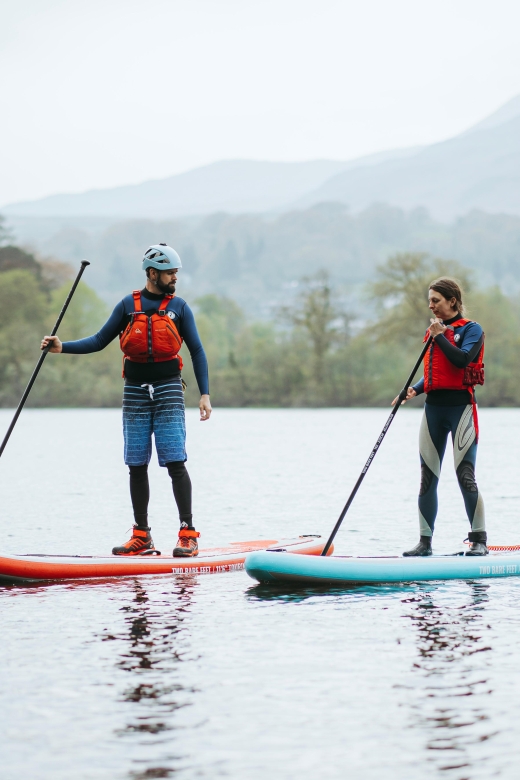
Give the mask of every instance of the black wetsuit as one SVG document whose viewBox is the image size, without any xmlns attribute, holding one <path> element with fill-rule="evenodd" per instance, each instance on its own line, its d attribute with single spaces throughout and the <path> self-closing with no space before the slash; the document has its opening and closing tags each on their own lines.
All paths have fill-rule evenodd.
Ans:
<svg viewBox="0 0 520 780">
<path fill-rule="evenodd" d="M 485 532 L 485 519 L 484 504 L 475 479 L 475 469 L 478 443 L 471 393 L 466 390 L 434 390 L 427 393 L 420 435 L 421 484 L 418 498 L 420 530 L 421 536 L 432 536 L 438 509 L 437 487 L 448 437 L 451 433 L 456 473 L 472 532 Z M 456 344 L 452 344 L 442 334 L 435 338 L 434 349 L 441 349 L 448 359 L 460 369 L 477 359 L 484 338 L 481 326 L 473 321 L 463 326 L 454 328 Z M 424 377 L 414 387 L 418 395 L 424 392 Z M 457 316 L 443 323 L 447 326 L 461 318 Z"/>
</svg>

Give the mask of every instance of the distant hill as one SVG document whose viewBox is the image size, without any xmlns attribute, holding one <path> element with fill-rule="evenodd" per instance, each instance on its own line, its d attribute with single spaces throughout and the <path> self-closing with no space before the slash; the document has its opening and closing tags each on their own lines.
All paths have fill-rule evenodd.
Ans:
<svg viewBox="0 0 520 780">
<path fill-rule="evenodd" d="M 31 234 L 46 232 L 42 222 L 37 229 L 29 223 L 33 220 L 63 220 L 62 227 L 83 227 L 85 219 L 108 220 L 135 218 L 168 219 L 224 212 L 231 214 L 278 213 L 307 208 L 322 202 L 341 202 L 357 213 L 375 203 L 385 203 L 407 209 L 426 207 L 436 219 L 449 220 L 475 209 L 496 213 L 520 214 L 520 96 L 517 96 L 488 117 L 454 138 L 426 147 L 386 151 L 347 162 L 327 160 L 287 163 L 240 160 L 222 161 L 167 178 L 134 185 L 74 194 L 60 194 L 28 202 L 9 204 L 0 209 L 10 220 L 17 231 L 19 224 Z"/>
<path fill-rule="evenodd" d="M 178 248 L 184 264 L 179 293 L 191 299 L 213 291 L 236 299 L 250 315 L 267 317 L 298 288 L 300 278 L 324 267 L 343 296 L 352 296 L 359 302 L 363 285 L 373 277 L 376 266 L 396 251 L 424 251 L 465 264 L 475 272 L 476 282 L 487 285 L 495 283 L 512 294 L 520 291 L 520 96 L 478 124 L 453 139 L 423 148 L 390 151 L 349 162 L 269 163 L 234 161 L 217 163 L 164 180 L 79 195 L 58 195 L 30 203 L 14 204 L 2 210 L 13 227 L 17 243 L 75 266 L 83 257 L 92 261 L 87 280 L 110 304 L 142 282 L 141 259 L 145 247 L 162 240 Z"/>
<path fill-rule="evenodd" d="M 332 201 L 344 203 L 354 211 L 359 211 L 377 202 L 386 203 L 404 208 L 426 207 L 435 218 L 448 220 L 464 214 L 473 209 L 479 209 L 494 213 L 520 214 L 520 96 L 515 98 L 490 117 L 457 137 L 425 148 L 410 158 L 388 160 L 371 167 L 359 167 L 338 173 L 318 188 L 297 201 L 293 206 L 301 208 L 310 206 L 318 202 Z"/>
<path fill-rule="evenodd" d="M 415 154 L 421 147 L 376 153 L 350 162 L 322 160 L 306 162 L 265 162 L 242 160 L 222 161 L 164 179 L 150 181 L 139 184 L 76 194 L 54 195 L 34 201 L 12 204 L 2 207 L 1 212 L 8 216 L 39 218 L 150 218 L 159 219 L 219 212 L 236 213 L 254 213 L 282 210 L 294 201 L 320 186 L 337 173 L 361 164 L 365 166 L 376 165 L 385 160 L 405 157 Z"/>
<path fill-rule="evenodd" d="M 514 118 L 520 115 L 520 94 L 510 100 L 500 108 L 492 114 L 466 131 L 464 134 L 475 132 L 475 131 L 489 129 L 505 123 Z"/>
</svg>

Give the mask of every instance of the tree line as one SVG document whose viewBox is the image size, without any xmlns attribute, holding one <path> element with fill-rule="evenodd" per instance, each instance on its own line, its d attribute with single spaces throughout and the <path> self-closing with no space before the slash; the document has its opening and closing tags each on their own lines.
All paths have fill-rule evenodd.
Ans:
<svg viewBox="0 0 520 780">
<path fill-rule="evenodd" d="M 346 206 L 336 203 L 323 203 L 308 209 L 269 216 L 216 214 L 203 217 L 155 221 L 143 219 L 125 220 L 109 225 L 104 222 L 95 228 L 86 219 L 62 228 L 57 224 L 51 235 L 41 236 L 37 243 L 38 250 L 76 265 L 85 257 L 92 261 L 87 282 L 107 301 L 114 303 L 140 282 L 140 261 L 145 247 L 163 240 L 178 249 L 183 262 L 183 290 L 191 300 L 212 293 L 233 298 L 250 317 L 269 319 L 272 309 L 286 302 L 301 277 L 311 275 L 321 268 L 328 270 L 333 287 L 354 302 L 363 301 L 363 286 L 376 275 L 376 268 L 397 252 L 427 251 L 435 257 L 455 258 L 475 272 L 475 279 L 481 285 L 501 284 L 502 289 L 520 291 L 520 216 L 474 211 L 448 224 L 432 219 L 425 209 L 404 210 L 384 204 L 374 205 L 358 213 L 351 213 Z"/>
<path fill-rule="evenodd" d="M 520 310 L 517 296 L 508 296 L 496 286 L 481 289 L 472 287 L 472 273 L 462 265 L 434 258 L 424 253 L 395 253 L 375 271 L 373 280 L 365 289 L 365 306 L 353 311 L 324 270 L 300 279 L 297 293 L 288 303 L 277 306 L 269 320 L 251 321 L 235 301 L 223 295 L 208 294 L 189 301 L 196 313 L 198 327 L 208 356 L 212 398 L 215 406 L 304 407 L 388 406 L 405 379 L 420 350 L 430 315 L 427 305 L 428 283 L 443 272 L 459 278 L 467 290 L 469 314 L 483 325 L 486 335 L 486 385 L 477 392 L 481 406 L 515 406 L 520 404 L 520 370 L 517 356 L 520 345 Z M 8 244 L 0 247 L 0 304 L 3 315 L 0 325 L 0 406 L 16 406 L 38 357 L 41 337 L 50 331 L 69 289 L 74 270 L 56 261 L 41 262 L 21 248 Z M 38 407 L 119 407 L 122 393 L 121 356 L 117 340 L 102 352 L 87 356 L 49 355 L 28 403 Z M 60 330 L 62 340 L 81 338 L 96 332 L 110 314 L 106 305 L 91 288 L 81 282 Z M 188 384 L 186 402 L 195 406 L 198 394 L 189 356 L 184 347 L 185 377 Z"/>
<path fill-rule="evenodd" d="M 374 281 L 367 286 L 365 317 L 350 312 L 324 272 L 302 279 L 300 291 L 293 304 L 280 308 L 278 317 L 268 322 L 248 323 L 239 307 L 231 300 L 213 295 L 204 296 L 197 301 L 199 326 L 209 355 L 212 389 L 216 403 L 225 406 L 308 406 L 313 407 L 388 406 L 404 382 L 422 347 L 422 341 L 431 317 L 427 304 L 428 284 L 439 275 L 454 275 L 465 288 L 468 316 L 482 323 L 486 334 L 485 349 L 486 384 L 477 391 L 480 406 L 516 406 L 520 404 L 520 367 L 517 357 L 520 346 L 520 302 L 517 296 L 506 296 L 497 285 L 483 289 L 473 288 L 471 271 L 460 264 L 430 257 L 427 253 L 400 253 L 392 256 L 376 270 Z M 421 405 L 424 399 L 417 399 L 411 405 Z"/>
</svg>

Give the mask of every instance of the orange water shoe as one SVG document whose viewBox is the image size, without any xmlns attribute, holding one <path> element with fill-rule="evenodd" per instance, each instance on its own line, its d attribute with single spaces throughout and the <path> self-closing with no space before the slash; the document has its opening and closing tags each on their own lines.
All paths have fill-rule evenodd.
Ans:
<svg viewBox="0 0 520 780">
<path fill-rule="evenodd" d="M 150 527 L 143 528 L 134 524 L 132 536 L 129 541 L 122 545 L 112 548 L 112 555 L 135 555 L 159 553 L 155 549 L 153 540 L 150 533 Z"/>
<path fill-rule="evenodd" d="M 194 557 L 198 555 L 198 544 L 197 539 L 201 534 L 193 529 L 189 529 L 187 523 L 182 523 L 180 529 L 177 544 L 173 551 L 173 557 Z"/>
</svg>

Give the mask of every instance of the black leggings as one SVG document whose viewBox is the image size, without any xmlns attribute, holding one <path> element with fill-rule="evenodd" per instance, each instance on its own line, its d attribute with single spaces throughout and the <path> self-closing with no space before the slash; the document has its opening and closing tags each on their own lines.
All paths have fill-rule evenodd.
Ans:
<svg viewBox="0 0 520 780">
<path fill-rule="evenodd" d="M 188 527 L 192 529 L 192 489 L 190 477 L 183 461 L 177 461 L 166 464 L 172 483 L 173 491 L 179 514 L 180 523 L 186 522 Z M 136 525 L 143 527 L 148 527 L 148 506 L 150 493 L 148 475 L 148 465 L 129 466 L 130 480 L 130 491 Z"/>
</svg>

